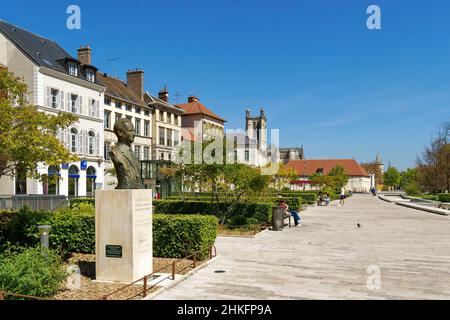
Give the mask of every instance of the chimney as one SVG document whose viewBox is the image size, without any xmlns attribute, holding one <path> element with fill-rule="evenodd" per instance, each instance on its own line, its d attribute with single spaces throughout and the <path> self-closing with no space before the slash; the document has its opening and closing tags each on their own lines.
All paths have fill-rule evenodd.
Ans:
<svg viewBox="0 0 450 320">
<path fill-rule="evenodd" d="M 80 48 L 78 50 L 78 59 L 81 63 L 82 64 L 91 65 L 91 61 L 92 51 L 91 49 L 87 44 L 86 47 L 80 46 Z"/>
<path fill-rule="evenodd" d="M 190 95 L 188 98 L 188 103 L 194 102 L 198 102 L 199 100 L 199 98 L 193 95 Z"/>
<path fill-rule="evenodd" d="M 169 91 L 168 93 L 167 89 L 165 84 L 164 89 L 160 90 L 158 95 L 159 99 L 164 100 L 162 101 L 168 102 L 169 98 Z"/>
<path fill-rule="evenodd" d="M 144 71 L 142 70 L 137 69 L 135 70 L 129 70 L 127 73 L 127 87 L 137 95 L 141 100 L 143 99 L 144 91 Z"/>
</svg>

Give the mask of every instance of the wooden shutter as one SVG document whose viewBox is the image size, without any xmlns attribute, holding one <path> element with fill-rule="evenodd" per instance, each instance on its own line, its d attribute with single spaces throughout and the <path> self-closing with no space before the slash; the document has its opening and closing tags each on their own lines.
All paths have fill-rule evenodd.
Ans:
<svg viewBox="0 0 450 320">
<path fill-rule="evenodd" d="M 67 127 L 65 130 L 66 140 L 65 144 L 67 149 L 70 151 L 72 151 L 71 148 L 71 134 L 69 129 Z"/>
<path fill-rule="evenodd" d="M 100 154 L 100 145 L 99 145 L 100 143 L 99 134 L 96 134 L 95 137 L 94 141 L 95 147 L 94 151 L 96 156 L 99 156 Z"/>
<path fill-rule="evenodd" d="M 66 94 L 66 110 L 67 112 L 71 112 L 71 94 L 72 93 L 68 92 Z"/>
<path fill-rule="evenodd" d="M 82 96 L 78 96 L 77 103 L 78 101 L 78 112 L 79 114 L 83 114 L 83 101 Z"/>
<path fill-rule="evenodd" d="M 51 107 L 51 88 L 49 87 L 45 88 L 47 89 L 46 92 L 46 99 L 47 103 L 46 105 L 47 107 Z"/>
<path fill-rule="evenodd" d="M 61 110 L 64 110 L 65 108 L 65 92 L 61 90 L 59 91 L 60 97 L 60 106 L 59 106 Z"/>
<path fill-rule="evenodd" d="M 95 102 L 95 108 L 96 112 L 95 114 L 96 118 L 100 118 L 100 102 L 101 101 L 97 100 Z"/>
<path fill-rule="evenodd" d="M 92 104 L 92 99 L 90 98 L 88 98 L 88 116 L 92 116 L 93 115 Z"/>
</svg>

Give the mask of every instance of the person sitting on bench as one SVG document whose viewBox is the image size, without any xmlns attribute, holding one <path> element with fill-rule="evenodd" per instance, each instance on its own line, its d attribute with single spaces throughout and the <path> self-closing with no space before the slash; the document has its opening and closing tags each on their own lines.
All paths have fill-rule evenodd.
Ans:
<svg viewBox="0 0 450 320">
<path fill-rule="evenodd" d="M 299 212 L 301 211 L 301 207 L 297 208 L 297 210 L 293 210 L 292 209 L 291 214 L 294 219 L 295 226 L 302 226 L 301 222 L 301 218 Z"/>
</svg>

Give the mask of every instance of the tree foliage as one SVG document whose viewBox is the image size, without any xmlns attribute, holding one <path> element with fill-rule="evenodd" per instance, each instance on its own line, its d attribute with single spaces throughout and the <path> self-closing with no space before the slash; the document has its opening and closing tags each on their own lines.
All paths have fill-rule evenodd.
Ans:
<svg viewBox="0 0 450 320">
<path fill-rule="evenodd" d="M 329 171 L 327 175 L 323 175 L 316 173 L 310 177 L 311 182 L 322 189 L 333 190 L 334 193 L 339 193 L 342 186 L 346 185 L 348 181 L 348 176 L 346 173 L 344 167 L 337 165 Z"/>
<path fill-rule="evenodd" d="M 370 174 L 374 174 L 375 176 L 375 183 L 378 184 L 382 184 L 383 182 L 383 172 L 381 171 L 380 164 L 375 161 L 371 162 L 363 163 L 361 163 L 361 166 Z"/>
<path fill-rule="evenodd" d="M 401 180 L 401 176 L 398 170 L 394 167 L 389 167 L 387 171 L 385 172 L 383 176 L 384 184 L 390 187 L 395 187 L 399 186 Z"/>
<path fill-rule="evenodd" d="M 450 121 L 442 124 L 435 138 L 432 139 L 429 145 L 425 146 L 421 154 L 417 159 L 417 176 L 420 187 L 426 191 L 436 193 L 450 191 Z"/>
<path fill-rule="evenodd" d="M 0 176 L 7 175 L 11 176 L 16 174 L 19 168 L 27 175 L 33 177 L 39 177 L 37 166 L 38 163 L 44 163 L 47 165 L 57 165 L 76 160 L 64 146 L 59 141 L 56 136 L 58 130 L 67 127 L 77 119 L 74 115 L 62 112 L 57 115 L 53 115 L 41 112 L 34 106 L 27 104 L 24 98 L 27 93 L 27 86 L 23 83 L 11 73 L 4 69 L 0 69 Z"/>
</svg>

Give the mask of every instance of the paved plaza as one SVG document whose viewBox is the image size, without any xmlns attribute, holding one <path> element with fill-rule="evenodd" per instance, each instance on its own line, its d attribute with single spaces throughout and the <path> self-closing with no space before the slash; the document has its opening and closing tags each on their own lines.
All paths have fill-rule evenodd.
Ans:
<svg viewBox="0 0 450 320">
<path fill-rule="evenodd" d="M 346 201 L 345 206 L 311 207 L 303 214 L 304 226 L 287 228 L 282 231 L 269 231 L 256 238 L 242 238 L 218 237 L 216 245 L 220 258 L 178 284 L 158 295 L 155 299 L 441 299 L 450 299 L 450 217 L 437 215 L 388 203 L 370 195 L 356 195 Z M 368 289 L 367 278 L 373 279 L 377 274 L 368 274 L 368 270 L 380 270 L 380 289 Z M 226 273 L 217 273 L 220 269 Z"/>
</svg>

